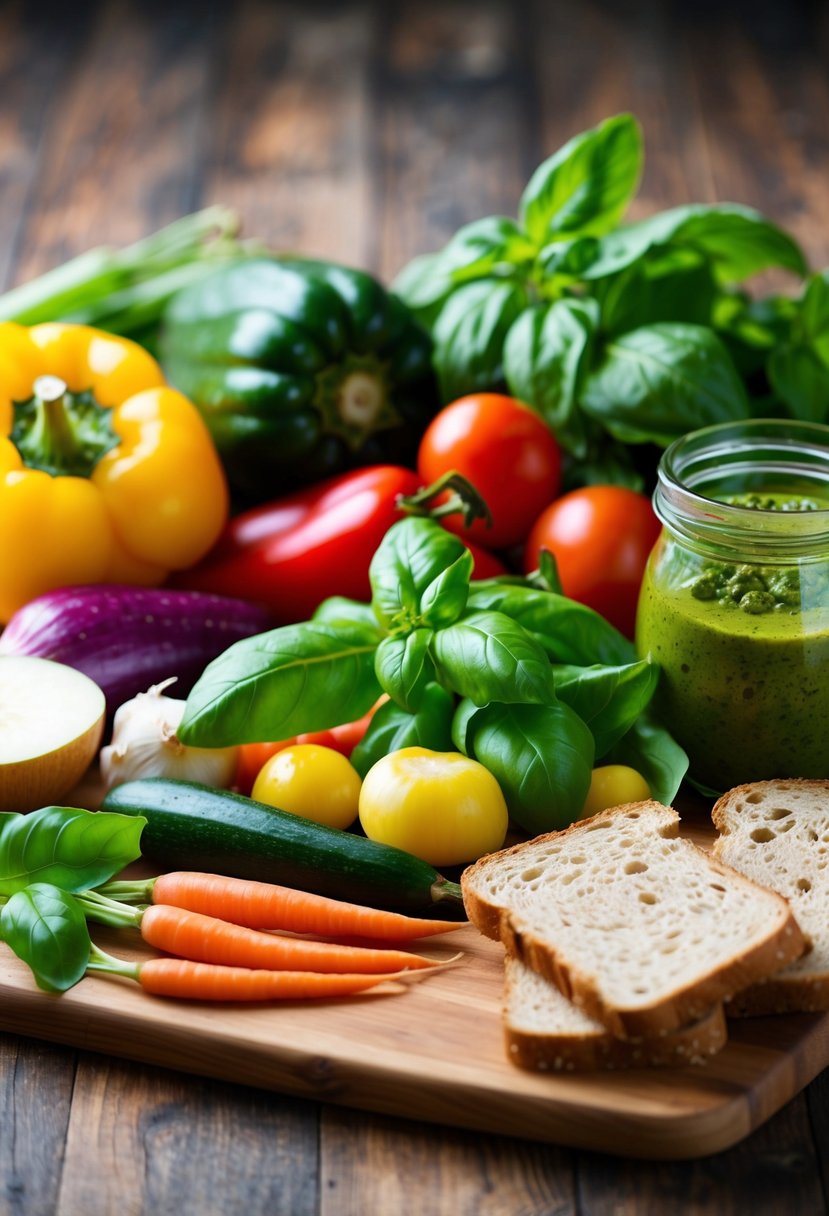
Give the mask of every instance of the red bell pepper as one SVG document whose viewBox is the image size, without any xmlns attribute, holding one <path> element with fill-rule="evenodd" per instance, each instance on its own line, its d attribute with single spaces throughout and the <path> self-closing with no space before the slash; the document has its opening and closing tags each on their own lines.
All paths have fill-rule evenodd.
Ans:
<svg viewBox="0 0 829 1216">
<path fill-rule="evenodd" d="M 372 557 L 389 527 L 405 513 L 399 506 L 400 498 L 416 494 L 421 484 L 416 472 L 399 466 L 379 465 L 357 469 L 238 515 L 230 521 L 216 546 L 200 564 L 176 577 L 175 586 L 234 595 L 269 606 L 277 625 L 307 620 L 323 600 L 335 594 L 367 602 L 371 594 L 367 571 Z M 474 576 L 481 579 L 505 572 L 505 567 L 496 556 L 469 544 L 474 558 Z"/>
</svg>

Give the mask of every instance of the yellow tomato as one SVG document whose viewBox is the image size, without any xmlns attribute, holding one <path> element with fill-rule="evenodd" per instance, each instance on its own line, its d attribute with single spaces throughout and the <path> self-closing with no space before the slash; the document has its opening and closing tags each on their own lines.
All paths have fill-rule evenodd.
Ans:
<svg viewBox="0 0 829 1216">
<path fill-rule="evenodd" d="M 605 809 L 627 803 L 647 800 L 651 796 L 649 786 L 642 776 L 631 767 L 620 765 L 611 765 L 595 768 L 592 773 L 590 788 L 579 818 L 583 819 L 588 818 Z"/>
<path fill-rule="evenodd" d="M 266 762 L 256 778 L 251 796 L 255 800 L 330 827 L 346 829 L 356 820 L 361 784 L 360 777 L 347 758 L 333 749 L 315 744 L 297 744 L 279 751 Z"/>
<path fill-rule="evenodd" d="M 479 763 L 458 753 L 440 753 L 419 747 L 408 747 L 382 757 L 367 773 L 360 793 L 359 812 L 362 827 L 370 839 L 398 847 L 435 866 L 462 865 L 502 846 L 508 825 L 508 811 L 499 785 L 490 772 Z"/>
</svg>

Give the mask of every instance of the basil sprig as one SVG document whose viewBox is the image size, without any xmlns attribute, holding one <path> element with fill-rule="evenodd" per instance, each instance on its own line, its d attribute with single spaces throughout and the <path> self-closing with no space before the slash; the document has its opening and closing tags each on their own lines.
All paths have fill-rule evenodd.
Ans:
<svg viewBox="0 0 829 1216">
<path fill-rule="evenodd" d="M 572 821 L 582 808 L 594 761 L 628 743 L 630 754 L 658 751 L 647 767 L 659 775 L 658 796 L 670 802 L 685 771 L 684 753 L 655 725 L 641 735 L 632 734 L 655 689 L 656 669 L 648 660 L 637 661 L 632 645 L 597 613 L 549 588 L 557 585 L 554 568 L 526 579 L 515 576 L 470 583 L 472 563 L 463 543 L 429 518 L 406 518 L 390 528 L 369 566 L 373 597 L 370 607 L 339 598 L 322 604 L 312 620 L 239 641 L 208 666 L 189 696 L 179 735 L 189 746 L 212 747 L 281 738 L 346 722 L 365 712 L 383 690 L 391 700 L 377 711 L 353 759 L 361 774 L 386 753 L 412 744 L 445 751 L 457 747 L 486 766 L 502 785 L 513 819 L 530 833 L 551 830 Z"/>
<path fill-rule="evenodd" d="M 99 812 L 95 813 L 76 808 L 50 806 L 25 815 L 11 812 L 0 813 L 0 897 L 10 896 L 34 883 L 50 884 L 70 893 L 82 892 L 109 880 L 129 863 L 140 857 L 140 834 L 147 821 L 141 817 Z"/>
<path fill-rule="evenodd" d="M 766 414 L 829 422 L 829 271 L 807 277 L 800 298 L 773 296 L 758 300 L 743 289 L 746 279 L 774 267 L 803 278 L 809 273 L 803 253 L 791 235 L 751 208 L 733 203 L 679 206 L 628 224 L 621 222 L 640 181 L 644 155 L 641 131 L 633 116 L 621 113 L 574 137 L 535 171 L 520 200 L 518 219 L 490 216 L 462 227 L 441 251 L 420 257 L 403 269 L 393 287 L 432 332 L 435 366 L 445 401 L 476 390 L 504 387 L 539 411 L 571 458 L 567 476 L 580 483 L 603 480 L 641 486 L 642 474 L 626 453 L 628 445 L 667 445 L 674 437 L 707 424 Z"/>
<path fill-rule="evenodd" d="M 31 968 L 38 986 L 49 992 L 62 992 L 76 984 L 86 972 L 92 947 L 86 921 L 89 911 L 84 902 L 88 893 L 140 857 L 140 838 L 146 818 L 107 812 L 94 813 L 79 808 L 49 806 L 27 814 L 0 812 L 0 938 Z"/>
</svg>

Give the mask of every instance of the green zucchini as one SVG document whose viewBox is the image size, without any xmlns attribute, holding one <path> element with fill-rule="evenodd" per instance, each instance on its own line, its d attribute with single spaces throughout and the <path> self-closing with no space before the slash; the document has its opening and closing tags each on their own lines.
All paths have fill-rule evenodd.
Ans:
<svg viewBox="0 0 829 1216">
<path fill-rule="evenodd" d="M 141 837 L 142 855 L 168 868 L 198 870 L 290 886 L 334 898 L 390 910 L 415 913 L 437 906 L 462 908 L 461 888 L 438 873 L 432 866 L 403 851 L 351 833 L 329 828 L 239 795 L 190 782 L 148 777 L 117 785 L 105 797 L 102 810 L 144 816 L 148 820 Z"/>
</svg>

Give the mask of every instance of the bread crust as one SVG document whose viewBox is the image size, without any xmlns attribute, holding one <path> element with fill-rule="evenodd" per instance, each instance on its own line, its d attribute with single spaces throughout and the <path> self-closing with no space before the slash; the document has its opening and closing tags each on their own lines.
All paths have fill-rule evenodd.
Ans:
<svg viewBox="0 0 829 1216">
<path fill-rule="evenodd" d="M 787 901 L 705 853 L 690 841 L 682 840 L 683 848 L 694 851 L 714 873 L 763 893 L 763 899 L 778 902 L 778 925 L 744 953 L 647 1006 L 623 1009 L 607 1001 L 596 977 L 579 970 L 577 965 L 556 942 L 541 937 L 508 907 L 487 901 L 476 889 L 480 875 L 506 857 L 548 841 L 560 840 L 585 832 L 590 826 L 636 810 L 671 815 L 659 834 L 670 839 L 678 836 L 679 815 L 653 800 L 604 810 L 590 820 L 578 821 L 561 832 L 552 832 L 485 857 L 463 872 L 461 883 L 468 917 L 485 935 L 502 941 L 508 951 L 551 982 L 576 1005 L 605 1026 L 612 1035 L 621 1039 L 662 1036 L 680 1029 L 704 1016 L 713 1006 L 734 996 L 738 991 L 772 975 L 801 955 L 807 945 Z"/>
<path fill-rule="evenodd" d="M 723 1007 L 717 1004 L 697 1021 L 670 1034 L 649 1039 L 621 1040 L 606 1032 L 599 1031 L 580 1034 L 570 1031 L 552 1032 L 534 1031 L 515 1025 L 510 1016 L 510 994 L 512 979 L 508 960 L 505 979 L 503 1024 L 506 1051 L 511 1061 L 520 1067 L 533 1071 L 568 1072 L 629 1069 L 644 1067 L 676 1067 L 701 1064 L 723 1048 L 727 1040 L 727 1026 Z"/>
<path fill-rule="evenodd" d="M 734 995 L 727 1005 L 727 1016 L 732 1017 L 763 1016 L 796 1012 L 824 1012 L 829 1010 L 829 975 L 825 972 L 799 971 L 790 975 L 783 973 L 749 986 Z M 718 799 L 712 810 L 712 820 L 721 837 L 713 845 L 715 856 L 730 844 L 729 837 L 735 834 L 736 825 L 731 818 L 741 816 L 737 806 L 742 800 L 756 799 L 758 795 L 783 795 L 791 789 L 824 798 L 829 802 L 829 780 L 796 778 L 782 778 L 743 784 L 728 791 Z M 785 898 L 786 892 L 777 892 Z M 774 877 L 770 874 L 770 887 Z"/>
</svg>

